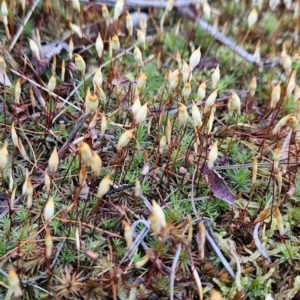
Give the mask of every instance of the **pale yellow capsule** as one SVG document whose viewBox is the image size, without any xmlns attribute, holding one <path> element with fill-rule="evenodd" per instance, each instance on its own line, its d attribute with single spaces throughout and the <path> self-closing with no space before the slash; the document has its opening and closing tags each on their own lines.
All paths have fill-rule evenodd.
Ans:
<svg viewBox="0 0 300 300">
<path fill-rule="evenodd" d="M 163 135 L 160 140 L 159 147 L 159 153 L 162 154 L 163 154 L 163 153 L 166 148 L 167 144 L 167 140 L 165 135 Z"/>
<path fill-rule="evenodd" d="M 102 15 L 105 20 L 108 20 L 109 18 L 109 13 L 108 9 L 106 5 L 102 4 Z"/>
<path fill-rule="evenodd" d="M 274 212 L 277 223 L 277 224 L 279 231 L 280 236 L 283 236 L 285 233 L 283 222 L 282 216 L 280 211 L 278 207 L 279 206 L 276 206 Z"/>
<path fill-rule="evenodd" d="M 107 122 L 106 117 L 103 111 L 101 121 L 101 134 L 104 135 L 107 128 Z"/>
<path fill-rule="evenodd" d="M 202 5 L 203 11 L 203 13 L 206 19 L 210 19 L 211 17 L 211 8 L 209 4 L 206 0 L 204 0 Z"/>
<path fill-rule="evenodd" d="M 21 79 L 19 78 L 16 83 L 15 88 L 15 103 L 18 104 L 20 103 L 19 98 L 20 100 L 21 90 Z"/>
<path fill-rule="evenodd" d="M 251 27 L 257 22 L 258 18 L 258 13 L 256 8 L 253 8 L 250 13 L 248 17 L 248 27 Z"/>
<path fill-rule="evenodd" d="M 32 107 L 36 107 L 37 106 L 36 101 L 32 87 L 30 87 L 29 91 L 31 103 Z"/>
<path fill-rule="evenodd" d="M 50 259 L 52 255 L 53 245 L 52 237 L 50 232 L 47 228 L 46 231 L 45 240 L 46 254 L 46 258 L 49 259 Z"/>
<path fill-rule="evenodd" d="M 223 300 L 223 298 L 220 292 L 217 291 L 213 289 L 210 291 L 210 300 Z"/>
<path fill-rule="evenodd" d="M 123 10 L 124 4 L 124 0 L 117 0 L 116 3 L 114 11 L 114 20 L 118 20 L 118 19 L 120 16 Z"/>
<path fill-rule="evenodd" d="M 135 263 L 134 266 L 136 268 L 141 268 L 143 266 L 150 260 L 151 256 L 151 255 L 153 251 L 152 249 L 149 249 L 147 253 L 140 261 Z"/>
<path fill-rule="evenodd" d="M 174 70 L 176 71 L 171 72 L 169 76 L 169 90 L 170 92 L 176 89 L 176 87 L 177 87 L 180 80 L 180 74 L 179 70 Z"/>
<path fill-rule="evenodd" d="M 233 112 L 236 111 L 237 115 L 240 115 L 241 111 L 241 102 L 240 98 L 236 93 L 232 92 L 231 93 L 231 97 L 228 102 L 229 117 L 230 116 L 232 116 Z"/>
<path fill-rule="evenodd" d="M 192 70 L 190 66 L 191 65 L 188 65 L 183 59 L 182 61 L 182 80 L 185 84 L 187 82 L 191 82 L 191 81 L 193 77 Z"/>
<path fill-rule="evenodd" d="M 104 47 L 103 40 L 102 40 L 100 32 L 99 32 L 95 43 L 95 47 L 99 58 L 103 57 L 102 56 Z M 99 86 L 101 86 L 100 84 Z"/>
<path fill-rule="evenodd" d="M 155 217 L 161 228 L 166 228 L 167 224 L 166 222 L 165 215 L 162 208 L 161 207 L 155 200 L 152 200 L 152 215 Z"/>
<path fill-rule="evenodd" d="M 285 75 L 289 77 L 292 70 L 292 59 L 290 55 L 286 55 L 281 58 L 281 64 L 283 67 L 285 71 Z"/>
<path fill-rule="evenodd" d="M 54 215 L 54 206 L 55 206 L 53 197 L 51 195 L 45 205 L 44 210 L 44 218 L 46 222 L 49 222 L 52 218 Z"/>
<path fill-rule="evenodd" d="M 8 161 L 8 145 L 6 142 L 0 150 L 0 170 L 2 173 Z"/>
<path fill-rule="evenodd" d="M 199 46 L 191 55 L 189 60 L 189 64 L 192 72 L 196 66 L 200 63 L 201 55 L 201 50 L 200 52 L 201 46 Z"/>
<path fill-rule="evenodd" d="M 206 101 L 204 109 L 204 113 L 205 113 L 209 112 L 211 108 L 215 103 L 217 97 L 218 89 L 217 89 L 213 91 L 209 96 Z"/>
<path fill-rule="evenodd" d="M 119 38 L 115 33 L 112 37 L 111 42 L 112 50 L 115 51 L 119 51 L 120 49 L 120 43 Z"/>
<path fill-rule="evenodd" d="M 280 100 L 281 90 L 280 82 L 274 86 L 272 90 L 271 97 L 271 101 L 270 108 L 273 109 L 275 108 L 279 100 Z"/>
<path fill-rule="evenodd" d="M 139 96 L 137 95 L 135 98 L 135 100 L 132 106 L 132 112 L 134 117 L 136 117 L 136 115 L 138 111 L 141 107 L 141 104 Z"/>
<path fill-rule="evenodd" d="M 298 125 L 298 123 L 299 123 L 297 118 L 295 117 L 297 116 L 292 115 L 292 117 L 291 115 L 287 121 L 287 125 L 294 131 L 297 129 Z"/>
<path fill-rule="evenodd" d="M 127 130 L 123 133 L 122 134 L 119 139 L 117 145 L 117 151 L 119 151 L 128 145 L 131 140 L 133 137 L 135 130 L 136 129 L 130 129 L 128 130 Z"/>
<path fill-rule="evenodd" d="M 147 73 L 144 73 L 140 74 L 140 75 L 137 81 L 137 90 L 140 91 L 145 87 L 147 79 Z"/>
<path fill-rule="evenodd" d="M 74 33 L 78 35 L 79 38 L 82 38 L 83 36 L 82 32 L 79 26 L 70 22 L 69 25 L 71 29 Z"/>
<path fill-rule="evenodd" d="M 155 234 L 159 234 L 159 232 L 160 232 L 162 228 L 161 229 L 161 225 L 158 219 L 155 215 L 151 214 L 149 219 L 150 221 L 150 227 L 154 235 Z"/>
<path fill-rule="evenodd" d="M 253 76 L 250 82 L 248 90 L 249 90 L 249 92 L 250 96 L 254 96 L 256 91 L 257 85 L 257 81 L 256 76 Z"/>
<path fill-rule="evenodd" d="M 11 128 L 11 136 L 13 143 L 16 148 L 19 148 L 19 144 L 18 137 L 17 133 L 15 129 L 14 123 L 13 121 Z"/>
<path fill-rule="evenodd" d="M 13 266 L 10 266 L 9 270 L 8 271 L 8 276 L 9 286 L 10 288 L 13 292 L 14 297 L 21 297 L 23 293 L 22 292 L 20 284 L 20 281 L 18 276 Z"/>
<path fill-rule="evenodd" d="M 211 131 L 213 126 L 214 119 L 215 119 L 216 106 L 215 104 L 211 107 L 210 116 L 208 122 L 207 128 L 207 132 L 209 135 Z"/>
<path fill-rule="evenodd" d="M 29 44 L 32 52 L 36 57 L 39 61 L 40 59 L 40 51 L 37 45 L 33 40 L 29 38 L 28 41 L 29 39 Z"/>
<path fill-rule="evenodd" d="M 90 113 L 94 112 L 98 108 L 99 102 L 98 96 L 95 94 L 90 92 L 90 89 L 88 88 L 85 99 L 85 102 L 86 112 Z"/>
<path fill-rule="evenodd" d="M 21 4 L 23 12 L 25 9 L 26 0 L 19 0 Z"/>
<path fill-rule="evenodd" d="M 135 183 L 135 197 L 139 197 L 139 196 L 141 193 L 141 186 L 140 182 L 138 178 L 136 178 Z"/>
<path fill-rule="evenodd" d="M 94 151 L 92 151 L 91 168 L 94 177 L 99 177 L 101 172 L 102 165 L 102 161 L 99 155 Z"/>
<path fill-rule="evenodd" d="M 186 125 L 188 118 L 188 114 L 187 109 L 185 105 L 181 103 L 178 103 L 178 118 L 179 122 L 182 126 L 186 126 Z"/>
<path fill-rule="evenodd" d="M 73 9 L 79 13 L 81 12 L 80 4 L 79 0 L 72 0 L 72 3 Z"/>
<path fill-rule="evenodd" d="M 97 89 L 97 86 L 100 87 L 102 86 L 103 78 L 102 71 L 100 67 L 95 73 L 93 79 L 94 89 L 94 93 Z"/>
<path fill-rule="evenodd" d="M 144 62 L 142 57 L 142 53 L 140 49 L 136 46 L 134 48 L 134 56 L 135 60 L 138 64 L 139 67 L 144 67 Z"/>
<path fill-rule="evenodd" d="M 97 196 L 98 198 L 102 198 L 105 194 L 107 194 L 110 189 L 111 182 L 110 177 L 110 175 L 107 175 L 107 176 L 103 178 L 99 184 Z"/>
<path fill-rule="evenodd" d="M 84 161 L 87 166 L 90 166 L 91 161 L 92 157 L 92 151 L 90 147 L 86 142 L 82 142 L 79 147 L 79 152 L 83 161 Z"/>
<path fill-rule="evenodd" d="M 126 244 L 127 249 L 129 249 L 131 246 L 133 242 L 133 232 L 131 227 L 128 222 L 124 221 L 123 220 L 124 230 L 124 237 Z"/>
<path fill-rule="evenodd" d="M 44 173 L 44 183 L 46 191 L 48 192 L 50 191 L 51 181 L 49 174 L 48 174 L 46 170 Z"/>
<path fill-rule="evenodd" d="M 182 94 L 184 99 L 187 101 L 187 99 L 188 99 L 190 95 L 192 90 L 191 85 L 189 81 L 187 81 L 187 83 L 186 81 L 182 90 Z"/>
<path fill-rule="evenodd" d="M 257 180 L 258 165 L 257 161 L 257 157 L 255 155 L 252 159 L 252 165 L 253 163 L 252 170 L 252 185 L 254 186 Z"/>
<path fill-rule="evenodd" d="M 202 125 L 202 119 L 200 111 L 196 104 L 195 104 L 193 100 L 192 103 L 192 107 L 191 112 L 192 110 L 192 116 L 194 124 L 197 127 L 201 127 Z"/>
<path fill-rule="evenodd" d="M 57 171 L 59 162 L 59 158 L 58 153 L 56 147 L 54 147 L 54 148 L 49 159 L 49 162 L 48 163 L 50 172 L 55 173 Z"/>
<path fill-rule="evenodd" d="M 197 101 L 202 101 L 205 97 L 206 96 L 206 92 L 207 84 L 208 80 L 207 80 L 203 82 L 199 85 L 197 92 Z"/>
<path fill-rule="evenodd" d="M 218 81 L 219 83 L 220 77 L 220 73 L 219 64 L 214 70 L 211 76 L 212 85 L 212 89 L 216 89 L 217 85 Z"/>
<path fill-rule="evenodd" d="M 86 69 L 86 64 L 83 58 L 78 54 L 73 55 L 75 56 L 75 64 L 77 69 L 84 74 Z"/>
<path fill-rule="evenodd" d="M 281 150 L 278 146 L 273 152 L 273 160 L 274 166 L 273 166 L 275 174 L 277 172 L 280 158 L 280 154 Z"/>
<path fill-rule="evenodd" d="M 290 97 L 292 94 L 296 86 L 296 76 L 297 70 L 292 70 L 290 77 L 288 80 L 288 82 L 286 90 L 286 97 Z"/>
<path fill-rule="evenodd" d="M 255 48 L 255 53 L 254 51 L 253 58 L 254 60 L 258 65 L 261 61 L 261 55 L 260 53 L 261 41 L 259 40 Z"/>
<path fill-rule="evenodd" d="M 281 129 L 283 126 L 287 125 L 289 118 L 292 117 L 292 114 L 290 114 L 280 119 L 274 128 L 272 132 L 273 134 L 277 134 Z"/>
<path fill-rule="evenodd" d="M 28 177 L 26 181 L 26 192 L 25 192 L 27 203 L 27 209 L 30 209 L 32 207 L 33 193 L 33 186 L 29 177 Z"/>
<path fill-rule="evenodd" d="M 217 160 L 218 154 L 218 145 L 217 140 L 212 146 L 208 155 L 208 165 L 209 169 L 212 169 L 216 160 Z"/>
<path fill-rule="evenodd" d="M 133 34 L 133 21 L 131 16 L 129 12 L 127 10 L 126 15 L 126 27 L 130 36 L 134 35 Z"/>
<path fill-rule="evenodd" d="M 139 45 L 143 48 L 145 48 L 146 38 L 146 37 L 143 31 L 139 29 L 136 29 L 137 33 L 137 38 Z"/>
<path fill-rule="evenodd" d="M 27 183 L 28 178 L 30 181 L 29 176 L 29 174 L 27 169 L 26 168 L 25 175 L 25 180 L 23 184 L 22 191 L 22 195 L 26 195 Z"/>
<path fill-rule="evenodd" d="M 168 0 L 166 6 L 165 11 L 168 13 L 171 11 L 174 5 L 174 0 Z"/>
<path fill-rule="evenodd" d="M 47 87 L 50 94 L 55 90 L 56 86 L 56 78 L 55 74 L 51 74 L 53 75 L 50 77 L 49 83 L 48 81 L 48 85 Z"/>
<path fill-rule="evenodd" d="M 98 86 L 96 82 L 94 82 L 94 86 L 96 86 L 96 92 L 95 92 L 98 96 L 101 102 L 106 103 L 106 96 L 102 88 Z"/>
<path fill-rule="evenodd" d="M 136 124 L 140 124 L 144 122 L 145 121 L 147 117 L 148 107 L 148 103 L 146 102 L 145 104 L 140 107 L 136 113 L 136 114 L 135 118 Z"/>
</svg>

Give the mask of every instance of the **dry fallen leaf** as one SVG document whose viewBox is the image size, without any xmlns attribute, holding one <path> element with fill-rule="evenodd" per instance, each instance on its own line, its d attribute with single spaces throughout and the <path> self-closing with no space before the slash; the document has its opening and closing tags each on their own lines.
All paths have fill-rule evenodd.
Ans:
<svg viewBox="0 0 300 300">
<path fill-rule="evenodd" d="M 214 170 L 209 169 L 207 165 L 205 165 L 203 169 L 203 173 L 208 177 L 208 182 L 210 186 L 214 196 L 232 205 L 235 203 L 235 197 L 233 193 L 231 192 L 223 178 Z"/>
</svg>

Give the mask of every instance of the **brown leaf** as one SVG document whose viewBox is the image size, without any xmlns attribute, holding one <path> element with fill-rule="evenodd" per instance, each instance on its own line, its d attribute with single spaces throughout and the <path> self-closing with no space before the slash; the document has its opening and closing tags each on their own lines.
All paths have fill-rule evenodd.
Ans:
<svg viewBox="0 0 300 300">
<path fill-rule="evenodd" d="M 207 165 L 205 165 L 203 169 L 203 173 L 208 177 L 208 183 L 209 183 L 214 196 L 232 205 L 234 205 L 235 201 L 235 197 L 233 193 L 231 192 L 223 178 L 214 170 L 209 169 Z"/>
</svg>

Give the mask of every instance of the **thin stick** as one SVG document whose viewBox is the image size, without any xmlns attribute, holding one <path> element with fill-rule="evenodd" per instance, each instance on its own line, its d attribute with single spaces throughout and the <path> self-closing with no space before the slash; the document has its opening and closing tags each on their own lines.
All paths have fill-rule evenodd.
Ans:
<svg viewBox="0 0 300 300">
<path fill-rule="evenodd" d="M 177 247 L 176 253 L 175 253 L 171 269 L 170 280 L 170 300 L 174 300 L 174 289 L 175 275 L 177 263 L 178 262 L 181 251 L 182 246 L 180 245 L 182 244 L 178 244 Z"/>
<path fill-rule="evenodd" d="M 249 62 L 249 63 L 256 64 L 260 67 L 263 68 L 264 64 L 261 62 L 257 63 L 254 57 L 254 55 L 246 51 L 246 50 L 230 39 L 222 34 L 223 33 L 215 29 L 212 25 L 208 24 L 205 20 L 201 19 L 198 19 L 198 25 L 210 35 L 215 39 L 230 49 L 239 56 L 243 59 Z M 191 20 L 195 20 L 195 15 L 191 9 L 188 6 L 180 8 L 180 12 L 181 14 L 191 19 Z"/>
<path fill-rule="evenodd" d="M 35 0 L 34 2 L 27 13 L 27 14 L 23 22 L 18 29 L 18 30 L 13 39 L 9 47 L 9 51 L 11 51 L 13 48 L 18 39 L 21 34 L 23 30 L 25 25 L 26 25 L 30 18 L 37 5 L 40 1 L 41 0 Z"/>
</svg>

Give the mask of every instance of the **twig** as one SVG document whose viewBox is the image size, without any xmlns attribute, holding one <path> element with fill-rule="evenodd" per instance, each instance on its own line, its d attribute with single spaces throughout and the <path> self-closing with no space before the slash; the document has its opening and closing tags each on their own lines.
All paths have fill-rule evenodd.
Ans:
<svg viewBox="0 0 300 300">
<path fill-rule="evenodd" d="M 174 291 L 175 275 L 177 263 L 178 262 L 181 251 L 182 246 L 180 245 L 182 244 L 178 244 L 177 246 L 176 253 L 175 253 L 172 265 L 170 277 L 170 300 L 174 300 Z"/>
<path fill-rule="evenodd" d="M 256 61 L 254 55 L 246 51 L 246 50 L 230 39 L 222 34 L 221 32 L 217 30 L 211 25 L 204 20 L 202 19 L 198 19 L 197 21 L 199 26 L 215 39 L 230 49 L 243 59 L 249 62 L 249 63 L 256 64 L 263 69 L 264 65 L 261 61 L 258 64 Z M 182 7 L 179 12 L 184 16 L 196 21 L 196 16 L 191 8 L 187 7 Z"/>
<path fill-rule="evenodd" d="M 251 168 L 254 166 L 251 164 L 237 164 L 235 165 L 230 165 L 220 166 L 216 166 L 211 169 L 215 170 L 233 169 L 240 168 Z M 264 162 L 266 163 L 258 163 L 258 166 L 265 167 L 267 167 L 272 168 L 273 164 L 273 162 L 267 163 L 269 162 Z M 289 162 L 291 163 L 285 162 L 279 162 L 279 165 L 299 165 L 300 163 L 295 161 L 296 162 Z"/>
<path fill-rule="evenodd" d="M 147 7 L 163 8 L 167 6 L 168 1 L 163 1 L 165 0 L 160 1 L 142 0 L 127 0 L 126 3 L 126 7 L 135 7 L 133 8 L 141 7 L 139 8 L 145 7 L 149 8 Z M 194 1 L 192 0 L 178 0 L 173 2 L 175 7 L 180 7 L 189 6 L 189 5 L 194 3 Z M 94 1 L 97 3 L 106 4 L 104 5 L 111 6 L 115 6 L 116 2 L 116 0 L 103 0 L 101 1 Z M 80 2 L 86 3 L 90 3 L 90 0 L 80 0 Z"/>
<path fill-rule="evenodd" d="M 133 235 L 135 239 L 133 243 L 130 248 L 125 254 L 121 260 L 119 264 L 120 266 L 128 257 L 130 258 L 133 254 L 142 241 L 149 231 L 150 225 L 148 221 L 144 220 L 136 220 L 131 226 L 133 234 Z M 137 225 L 141 223 L 145 225 L 145 226 L 141 231 L 138 235 L 135 230 Z"/>
<path fill-rule="evenodd" d="M 49 90 L 45 87 L 39 84 L 33 80 L 22 74 L 12 69 L 9 70 L 20 77 L 21 77 L 29 82 L 33 85 L 37 86 L 45 91 L 47 91 L 49 94 Z M 66 103 L 76 109 L 76 110 L 81 111 L 81 109 L 72 103 L 68 101 L 70 97 L 70 96 L 66 99 L 63 98 L 56 94 L 52 92 L 52 95 L 56 98 L 60 100 L 64 103 L 66 104 Z M 72 96 L 74 93 L 75 92 L 72 92 Z"/>
<path fill-rule="evenodd" d="M 25 26 L 29 20 L 32 14 L 40 0 L 35 0 L 33 4 L 31 6 L 27 13 L 26 17 L 25 17 L 23 22 L 18 29 L 17 33 L 15 34 L 13 39 L 9 47 L 9 51 L 11 51 L 13 48 L 18 39 L 22 32 Z"/>
<path fill-rule="evenodd" d="M 236 277 L 235 276 L 234 272 L 229 264 L 225 258 L 217 245 L 214 240 L 210 235 L 208 232 L 208 230 L 205 230 L 205 234 L 206 238 L 216 253 L 220 259 L 222 263 L 226 269 L 232 277 Z M 194 182 L 197 169 L 195 169 L 193 174 L 191 188 L 191 202 L 194 213 L 197 219 L 201 220 L 203 222 L 202 218 L 199 215 L 196 208 L 194 201 Z"/>
<path fill-rule="evenodd" d="M 214 240 L 210 235 L 206 229 L 206 237 L 212 247 L 220 259 L 222 263 L 230 275 L 234 278 L 235 278 L 235 274 L 231 267 L 225 258 L 217 245 Z"/>
</svg>

